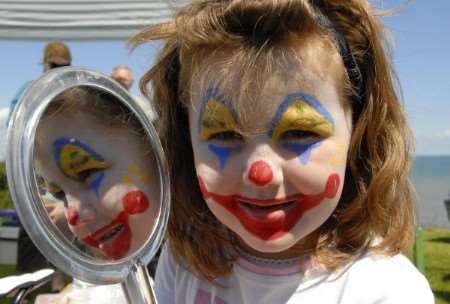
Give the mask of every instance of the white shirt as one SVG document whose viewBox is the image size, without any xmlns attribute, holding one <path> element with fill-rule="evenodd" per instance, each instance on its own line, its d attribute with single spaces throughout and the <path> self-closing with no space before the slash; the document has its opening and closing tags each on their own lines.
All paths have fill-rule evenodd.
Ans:
<svg viewBox="0 0 450 304">
<path fill-rule="evenodd" d="M 429 304 L 434 303 L 434 298 L 427 280 L 410 262 L 405 256 L 401 255 L 390 257 L 379 256 L 368 254 L 355 262 L 331 274 L 320 267 L 313 267 L 304 271 L 292 273 L 278 269 L 272 269 L 268 266 L 265 274 L 262 265 L 254 265 L 246 259 L 240 257 L 235 264 L 230 275 L 218 279 L 219 283 L 224 287 L 216 286 L 199 279 L 174 260 L 166 245 L 160 257 L 156 275 L 155 292 L 160 304 L 178 303 L 207 304 L 214 304 L 303 303 L 334 303 L 351 304 L 372 303 L 383 304 L 388 303 Z"/>
</svg>

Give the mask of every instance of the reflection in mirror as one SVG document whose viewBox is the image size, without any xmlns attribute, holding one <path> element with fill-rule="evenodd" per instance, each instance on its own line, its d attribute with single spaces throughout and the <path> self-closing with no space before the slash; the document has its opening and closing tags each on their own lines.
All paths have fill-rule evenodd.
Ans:
<svg viewBox="0 0 450 304">
<path fill-rule="evenodd" d="M 118 260 L 130 256 L 142 247 L 150 237 L 161 208 L 160 197 L 159 173 L 149 139 L 137 117 L 114 96 L 93 87 L 83 86 L 69 89 L 58 95 L 49 105 L 40 119 L 36 133 L 34 165 L 41 199 L 51 219 L 72 244 L 89 256 L 106 260 Z"/>
</svg>

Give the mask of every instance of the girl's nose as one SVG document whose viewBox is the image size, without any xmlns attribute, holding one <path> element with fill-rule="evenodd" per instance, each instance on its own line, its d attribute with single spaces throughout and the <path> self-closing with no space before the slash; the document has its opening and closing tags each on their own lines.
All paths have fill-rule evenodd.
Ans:
<svg viewBox="0 0 450 304">
<path fill-rule="evenodd" d="M 258 161 L 253 162 L 250 167 L 248 173 L 248 179 L 257 186 L 261 187 L 266 185 L 270 183 L 273 179 L 273 171 L 270 165 L 266 162 L 262 160 L 258 160 Z"/>
<path fill-rule="evenodd" d="M 69 206 L 68 210 L 67 211 L 67 218 L 69 225 L 74 226 L 90 222 L 94 220 L 95 220 L 96 215 L 94 209 L 89 206 L 80 206 L 80 208 L 78 208 L 74 206 Z"/>
</svg>

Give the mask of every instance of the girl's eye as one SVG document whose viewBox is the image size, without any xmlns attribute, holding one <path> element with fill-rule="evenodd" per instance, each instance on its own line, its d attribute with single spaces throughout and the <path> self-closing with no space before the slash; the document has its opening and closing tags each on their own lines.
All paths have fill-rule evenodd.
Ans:
<svg viewBox="0 0 450 304">
<path fill-rule="evenodd" d="M 316 141 L 321 139 L 321 136 L 314 132 L 305 130 L 290 130 L 283 133 L 280 138 L 281 140 L 288 141 Z"/>
<path fill-rule="evenodd" d="M 53 193 L 51 193 L 53 197 L 57 199 L 58 200 L 64 201 L 66 196 L 65 197 L 65 192 L 61 190 Z"/>
<path fill-rule="evenodd" d="M 207 139 L 210 140 L 217 140 L 226 141 L 237 140 L 241 140 L 244 138 L 240 134 L 234 131 L 226 131 L 222 132 L 219 132 L 212 135 Z"/>
<path fill-rule="evenodd" d="M 60 187 L 53 183 L 48 183 L 47 186 L 47 191 L 56 199 L 64 201 L 66 196 L 65 197 L 65 193 Z"/>
<path fill-rule="evenodd" d="M 105 169 L 93 168 L 89 168 L 91 169 L 87 169 L 80 172 L 78 172 L 78 176 L 81 182 L 86 182 L 91 176 L 100 171 L 104 170 Z"/>
</svg>

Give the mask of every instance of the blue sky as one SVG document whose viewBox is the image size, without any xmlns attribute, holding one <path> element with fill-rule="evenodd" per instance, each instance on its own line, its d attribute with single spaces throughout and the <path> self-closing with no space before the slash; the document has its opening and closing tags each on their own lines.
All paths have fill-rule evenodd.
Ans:
<svg viewBox="0 0 450 304">
<path fill-rule="evenodd" d="M 400 12 L 383 18 L 394 39 L 393 63 L 403 90 L 404 103 L 411 126 L 416 137 L 418 155 L 450 155 L 450 36 L 448 32 L 450 28 L 450 0 L 435 0 L 431 1 L 413 0 Z M 0 160 L 4 156 L 5 136 L 4 122 L 6 118 L 9 102 L 23 82 L 35 78 L 41 74 L 42 68 L 39 64 L 46 41 L 34 42 L 0 41 Z M 135 83 L 131 92 L 138 96 L 137 80 L 151 64 L 159 45 L 144 46 L 129 54 L 125 41 L 97 42 L 88 42 L 68 42 L 73 58 L 73 64 L 92 68 L 108 74 L 115 65 L 122 64 L 130 66 L 135 72 Z M 403 1 L 381 1 L 387 6 L 397 5 Z"/>
</svg>

